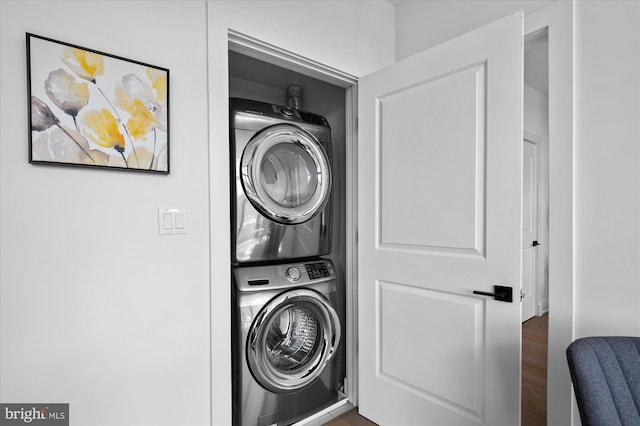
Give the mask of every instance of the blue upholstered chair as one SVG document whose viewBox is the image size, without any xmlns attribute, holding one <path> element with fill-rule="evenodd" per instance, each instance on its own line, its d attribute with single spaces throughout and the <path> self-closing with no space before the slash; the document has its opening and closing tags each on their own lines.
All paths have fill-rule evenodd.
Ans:
<svg viewBox="0 0 640 426">
<path fill-rule="evenodd" d="M 588 337 L 576 340 L 567 349 L 567 359 L 583 426 L 640 426 L 640 337 Z"/>
</svg>

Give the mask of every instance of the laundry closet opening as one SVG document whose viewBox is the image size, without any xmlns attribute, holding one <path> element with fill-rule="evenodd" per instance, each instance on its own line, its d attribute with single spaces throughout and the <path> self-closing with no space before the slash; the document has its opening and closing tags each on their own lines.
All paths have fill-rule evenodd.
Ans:
<svg viewBox="0 0 640 426">
<path fill-rule="evenodd" d="M 242 152 L 258 134 L 248 133 L 248 143 L 236 142 L 237 110 L 239 105 L 264 121 L 266 127 L 274 126 L 286 117 L 292 117 L 290 124 L 302 126 L 316 124 L 330 127 L 330 140 L 328 144 L 319 136 L 329 158 L 331 175 L 330 221 L 330 249 L 310 256 L 294 247 L 286 255 L 274 260 L 237 256 L 237 245 L 242 243 L 238 235 L 232 235 L 232 302 L 232 328 L 234 352 L 247 350 L 238 340 L 246 339 L 241 329 L 242 315 L 240 307 L 243 303 L 238 275 L 240 269 L 263 274 L 251 278 L 269 284 L 269 268 L 273 268 L 276 281 L 294 285 L 304 289 L 314 289 L 311 282 L 303 279 L 313 279 L 312 268 L 329 269 L 329 275 L 335 276 L 335 290 L 322 293 L 337 312 L 341 331 L 340 344 L 328 367 L 333 370 L 331 381 L 335 376 L 335 398 L 314 403 L 304 391 L 279 393 L 278 389 L 264 389 L 270 387 L 258 384 L 260 373 L 251 370 L 251 376 L 240 371 L 244 368 L 259 368 L 249 364 L 246 354 L 233 353 L 234 387 L 234 425 L 244 425 L 248 416 L 258 416 L 259 422 L 282 421 L 278 416 L 286 416 L 285 422 L 302 420 L 339 404 L 345 404 L 354 392 L 349 387 L 353 373 L 355 340 L 352 308 L 353 302 L 348 283 L 353 270 L 349 265 L 352 226 L 347 219 L 348 205 L 347 195 L 353 196 L 353 191 L 347 190 L 349 180 L 347 163 L 351 160 L 347 133 L 353 129 L 349 123 L 349 84 L 340 86 L 233 50 L 228 51 L 230 112 L 230 167 L 232 184 L 231 193 L 231 233 L 239 233 L 238 223 L 242 220 L 236 210 L 244 208 L 237 198 L 247 185 L 240 185 L 239 170 L 246 171 L 238 159 Z M 314 306 L 301 304 L 299 308 L 279 312 L 270 329 L 283 327 L 296 316 L 313 315 Z M 305 170 L 312 168 L 314 162 L 307 158 L 308 149 L 299 149 L 301 154 L 287 154 L 279 159 L 261 161 L 273 165 L 271 173 L 277 175 L 285 157 L 297 156 L 296 162 Z M 273 246 L 286 245 L 288 240 L 282 236 L 291 230 L 284 226 L 279 232 L 263 233 L 261 238 L 271 240 Z M 306 350 L 303 346 L 301 351 L 283 357 L 288 369 L 296 374 L 302 367 L 293 367 L 294 361 L 304 364 L 306 360 L 300 353 Z M 305 415 L 290 410 L 290 404 L 305 405 Z M 270 355 L 264 355 L 265 363 L 273 362 L 273 350 Z M 305 176 L 315 183 L 314 173 L 304 171 Z M 311 220 L 297 226 L 312 228 L 314 224 Z M 289 88 L 293 85 L 296 98 L 291 101 Z M 274 332 L 263 339 L 268 347 Z M 269 196 L 279 195 L 275 189 L 272 193 L 267 187 L 266 192 Z M 264 291 L 264 299 L 270 298 L 274 293 Z M 323 375 L 316 382 L 327 381 L 329 376 Z M 315 320 L 304 320 L 315 329 Z M 301 238 L 295 244 L 304 245 Z M 263 408 L 244 408 L 258 405 Z M 260 401 L 249 401 L 256 396 Z M 255 230 L 261 226 L 252 224 Z M 301 187 L 297 181 L 293 186 Z"/>
</svg>

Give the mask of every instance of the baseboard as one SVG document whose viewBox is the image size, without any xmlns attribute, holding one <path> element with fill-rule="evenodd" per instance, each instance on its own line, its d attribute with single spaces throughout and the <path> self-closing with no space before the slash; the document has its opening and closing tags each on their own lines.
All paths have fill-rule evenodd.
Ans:
<svg viewBox="0 0 640 426">
<path fill-rule="evenodd" d="M 330 421 L 353 408 L 353 405 L 349 401 L 346 395 L 343 399 L 328 407 L 296 423 L 291 426 L 318 426 Z"/>
<path fill-rule="evenodd" d="M 536 314 L 537 316 L 541 316 L 549 312 L 549 302 L 547 298 L 547 300 L 537 303 L 537 310 Z"/>
</svg>

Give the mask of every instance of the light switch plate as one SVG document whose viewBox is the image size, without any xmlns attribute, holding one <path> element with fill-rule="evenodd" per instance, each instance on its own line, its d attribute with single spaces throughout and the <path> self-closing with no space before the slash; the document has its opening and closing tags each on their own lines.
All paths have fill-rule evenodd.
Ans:
<svg viewBox="0 0 640 426">
<path fill-rule="evenodd" d="M 159 235 L 165 235 L 188 234 L 188 213 L 186 208 L 158 208 L 158 231 Z"/>
</svg>

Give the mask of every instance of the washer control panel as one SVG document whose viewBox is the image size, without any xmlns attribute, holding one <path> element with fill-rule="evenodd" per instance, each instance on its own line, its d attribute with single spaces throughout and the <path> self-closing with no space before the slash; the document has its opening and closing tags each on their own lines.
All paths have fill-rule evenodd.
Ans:
<svg viewBox="0 0 640 426">
<path fill-rule="evenodd" d="M 284 281 L 290 283 L 294 283 L 299 285 L 303 285 L 306 283 L 310 283 L 316 280 L 330 279 L 335 277 L 335 270 L 330 260 L 321 260 L 301 263 L 278 265 L 273 266 L 280 282 Z"/>
</svg>

